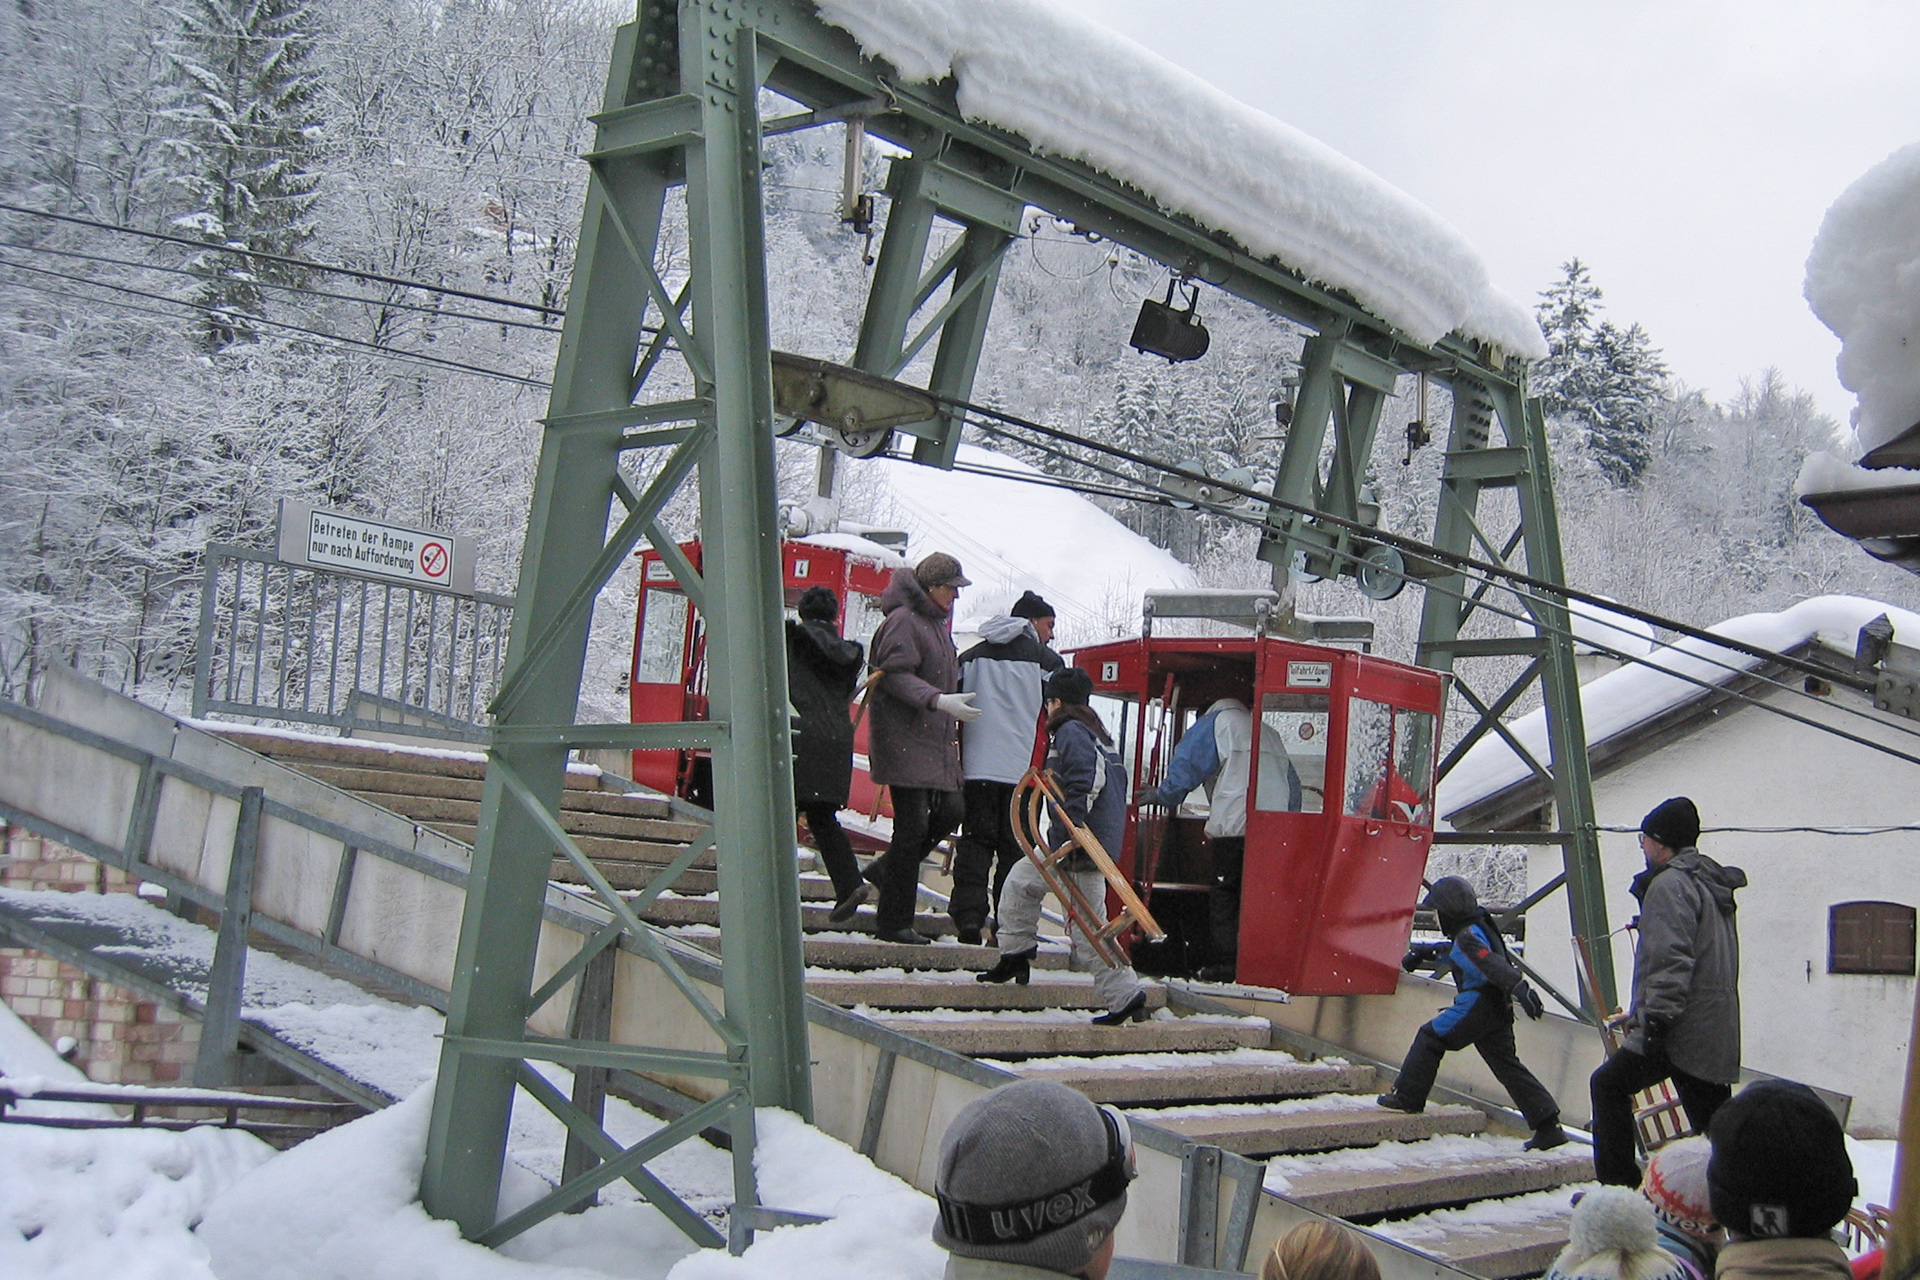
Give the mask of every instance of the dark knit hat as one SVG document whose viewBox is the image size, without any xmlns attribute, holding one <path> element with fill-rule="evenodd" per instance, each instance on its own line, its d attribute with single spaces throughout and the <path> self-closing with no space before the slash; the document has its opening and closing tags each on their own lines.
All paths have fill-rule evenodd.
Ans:
<svg viewBox="0 0 1920 1280">
<path fill-rule="evenodd" d="M 942 1142 L 934 1189 L 940 1210 L 931 1235 L 936 1244 L 958 1256 L 1017 1264 L 1070 1275 L 1083 1271 L 1124 1213 L 1132 1170 L 1131 1141 L 1124 1121 L 1069 1087 L 1050 1081 L 1024 1080 L 994 1089 L 963 1107 L 948 1127 Z"/>
<path fill-rule="evenodd" d="M 1055 609 L 1047 601 L 1032 590 L 1026 590 L 1009 610 L 1010 616 L 1031 619 L 1056 617 Z"/>
<path fill-rule="evenodd" d="M 914 569 L 915 577 L 922 588 L 928 590 L 944 585 L 963 587 L 971 585 L 971 581 L 963 575 L 960 563 L 954 556 L 941 552 L 934 552 L 922 559 Z"/>
<path fill-rule="evenodd" d="M 816 585 L 806 589 L 799 598 L 796 608 L 799 617 L 804 620 L 832 622 L 837 619 L 839 612 L 839 603 L 833 592 L 826 587 Z"/>
<path fill-rule="evenodd" d="M 1857 1194 L 1857 1185 L 1840 1122 L 1816 1093 L 1805 1085 L 1783 1080 L 1765 1080 L 1750 1085 L 1715 1111 L 1709 1133 L 1712 1149 L 1707 1175 L 1712 1213 L 1731 1233 L 1750 1238 L 1789 1237 L 1823 1238 L 1842 1220 Z"/>
<path fill-rule="evenodd" d="M 1084 705 L 1089 704 L 1093 689 L 1092 677 L 1085 669 L 1067 665 L 1046 677 L 1043 687 L 1043 699 L 1048 700 L 1058 700 L 1067 705 Z"/>
<path fill-rule="evenodd" d="M 1694 847 L 1697 843 L 1701 827 L 1699 815 L 1693 802 L 1687 797 L 1674 797 L 1663 801 L 1647 814 L 1639 827 L 1642 832 L 1666 847 L 1676 850 Z"/>
</svg>

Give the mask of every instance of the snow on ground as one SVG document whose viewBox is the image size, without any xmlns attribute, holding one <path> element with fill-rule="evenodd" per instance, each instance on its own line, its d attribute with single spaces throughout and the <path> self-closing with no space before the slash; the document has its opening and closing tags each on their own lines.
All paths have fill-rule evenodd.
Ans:
<svg viewBox="0 0 1920 1280">
<path fill-rule="evenodd" d="M 1630 664 L 1581 685 L 1580 695 L 1589 744 L 1598 744 L 1662 712 L 1707 694 L 1697 681 L 1715 686 L 1762 664 L 1759 658 L 1689 637 L 1654 650 L 1645 664 Z M 1824 596 L 1808 599 L 1779 612 L 1742 615 L 1708 628 L 1710 632 L 1783 653 L 1815 639 L 1849 654 L 1855 650 L 1859 628 L 1882 613 L 1888 615 L 1900 644 L 1920 645 L 1920 614 L 1854 596 Z M 1503 739 L 1490 735 L 1474 746 L 1439 785 L 1437 811 L 1449 814 L 1533 775 Z M 1512 734 L 1543 762 L 1547 757 L 1545 714 L 1538 709 L 1509 723 Z"/>
<path fill-rule="evenodd" d="M 274 1156 L 273 1148 L 242 1131 L 203 1127 L 178 1133 L 143 1129 L 66 1130 L 22 1124 L 0 1125 L 0 1276 L 24 1280 L 214 1280 L 206 1246 L 190 1232 L 211 1203 L 236 1182 Z"/>
<path fill-rule="evenodd" d="M 15 1093 L 24 1093 L 36 1088 L 57 1089 L 83 1088 L 91 1083 L 85 1073 L 61 1057 L 6 1005 L 0 1002 L 0 1075 Z M 103 1118 L 114 1115 L 110 1108 L 100 1104 L 47 1103 L 24 1100 L 13 1105 L 12 1114 L 28 1116 L 64 1115 Z"/>
<path fill-rule="evenodd" d="M 1546 355 L 1545 342 L 1530 312 L 1492 285 L 1480 256 L 1457 230 L 1399 189 L 1307 134 L 1236 100 L 1212 85 L 1101 25 L 1046 0 L 815 0 L 822 18 L 852 33 L 866 53 L 887 59 L 909 83 L 955 78 L 958 107 L 967 118 L 1013 130 L 1043 151 L 1084 162 L 1143 192 L 1164 208 L 1229 233 L 1248 249 L 1352 295 L 1371 312 L 1426 343 L 1456 330 L 1533 359 Z"/>
<path fill-rule="evenodd" d="M 1840 382 L 1859 397 L 1852 419 L 1861 450 L 1872 450 L 1920 422 L 1920 251 L 1920 142 L 1893 153 L 1849 186 L 1826 212 L 1807 262 L 1804 293 L 1816 316 L 1842 340 L 1837 367 Z"/>
<path fill-rule="evenodd" d="M 827 1223 L 757 1233 L 755 1243 L 738 1259 L 714 1250 L 688 1258 L 672 1271 L 668 1280 L 936 1280 L 944 1271 L 947 1255 L 930 1241 L 936 1211 L 934 1201 L 841 1143 L 802 1123 L 793 1114 L 764 1108 L 757 1113 L 756 1174 L 762 1203 L 783 1209 L 831 1216 Z"/>
<path fill-rule="evenodd" d="M 963 637 L 987 617 L 1004 614 L 1025 590 L 1034 589 L 1057 608 L 1060 646 L 1111 639 L 1117 626 L 1138 633 L 1141 593 L 1155 588 L 1190 588 L 1197 582 L 1190 569 L 1079 495 L 1036 484 L 958 470 L 948 472 L 885 458 L 867 463 L 859 475 L 876 477 L 884 489 L 872 499 L 876 516 L 896 523 L 910 535 L 909 558 L 915 561 L 936 550 L 956 555 L 973 585 L 960 596 L 954 631 Z M 1039 478 L 1039 471 L 1018 459 L 963 443 L 956 458 L 961 464 Z"/>
</svg>

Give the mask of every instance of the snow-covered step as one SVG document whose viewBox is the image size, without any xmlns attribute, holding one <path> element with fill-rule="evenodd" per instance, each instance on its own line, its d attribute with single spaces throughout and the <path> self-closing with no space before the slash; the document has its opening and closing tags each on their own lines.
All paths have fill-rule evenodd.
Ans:
<svg viewBox="0 0 1920 1280">
<path fill-rule="evenodd" d="M 857 971 L 876 969 L 951 970 L 979 971 L 992 968 L 1000 954 L 993 948 L 968 946 L 944 939 L 923 946 L 883 942 L 868 934 L 833 931 L 807 934 L 803 939 L 804 961 L 809 968 Z M 670 932 L 692 944 L 720 955 L 724 947 L 716 928 L 706 925 L 670 926 Z M 1067 968 L 1067 952 L 1042 950 L 1034 963 L 1035 970 Z"/>
<path fill-rule="evenodd" d="M 1520 1138 L 1444 1136 L 1413 1143 L 1390 1143 L 1317 1155 L 1280 1156 L 1269 1162 L 1265 1187 L 1323 1212 L 1343 1217 L 1388 1214 L 1540 1191 L 1593 1178 L 1590 1148 L 1572 1143 L 1548 1152 L 1523 1152 Z"/>
<path fill-rule="evenodd" d="M 971 1009 L 1104 1009 L 1089 976 L 1069 973 L 1037 977 L 1028 984 L 981 984 L 971 972 L 955 971 L 939 974 L 878 974 L 870 971 L 857 975 L 808 974 L 807 992 L 843 1006 L 865 1005 L 890 1010 Z M 1166 1002 L 1165 987 L 1150 983 L 1146 988 L 1149 1009 L 1163 1008 Z"/>
<path fill-rule="evenodd" d="M 672 819 L 624 813 L 576 809 L 563 811 L 563 824 L 570 834 L 684 845 L 704 833 L 701 825 Z M 365 798 L 417 822 L 434 825 L 471 826 L 477 823 L 481 806 L 477 800 L 399 793 L 357 792 Z"/>
<path fill-rule="evenodd" d="M 642 915 L 648 922 L 663 925 L 720 924 L 718 897 L 687 897 L 670 894 L 656 899 Z M 832 907 L 830 902 L 802 903 L 801 912 L 802 928 L 810 932 L 835 930 L 853 933 L 872 933 L 875 917 L 873 907 L 863 907 L 852 920 L 836 925 L 828 920 Z M 953 935 L 955 928 L 950 918 L 943 914 L 921 912 L 915 916 L 912 927 L 923 936 L 934 938 Z"/>
<path fill-rule="evenodd" d="M 1459 1208 L 1439 1210 L 1414 1217 L 1379 1223 L 1373 1229 L 1489 1280 L 1504 1280 L 1543 1273 L 1566 1243 L 1572 1195 L 1580 1186 L 1564 1185 L 1551 1190 L 1508 1198 L 1488 1200 Z"/>
<path fill-rule="evenodd" d="M 1362 1092 L 1375 1086 L 1374 1069 L 1335 1059 L 1304 1063 L 1285 1051 L 1251 1048 L 1211 1054 L 1148 1054 L 1047 1058 L 997 1064 L 1022 1075 L 1053 1080 L 1081 1091 L 1096 1102 L 1144 1104 L 1267 1098 L 1305 1097 L 1318 1094 Z"/>
<path fill-rule="evenodd" d="M 1327 1094 L 1273 1103 L 1207 1105 L 1133 1111 L 1143 1119 L 1197 1141 L 1249 1156 L 1325 1151 L 1390 1142 L 1413 1142 L 1443 1134 L 1478 1134 L 1489 1126 L 1485 1114 L 1469 1107 L 1450 1105 L 1429 1106 L 1422 1114 L 1412 1115 L 1379 1107 L 1369 1094 Z"/>
<path fill-rule="evenodd" d="M 1210 1051 L 1267 1046 L 1272 1028 L 1264 1019 L 1208 1015 L 1176 1018 L 1163 1009 L 1149 1020 L 1110 1027 L 1093 1025 L 1085 1011 L 1063 1010 L 981 1012 L 950 1010 L 898 1013 L 865 1009 L 860 1010 L 907 1036 L 961 1053 L 994 1056 Z"/>
</svg>

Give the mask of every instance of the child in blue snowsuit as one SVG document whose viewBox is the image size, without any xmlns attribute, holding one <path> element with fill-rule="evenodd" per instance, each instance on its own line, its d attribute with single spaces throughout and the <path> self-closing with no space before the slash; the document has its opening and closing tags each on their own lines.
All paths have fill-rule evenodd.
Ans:
<svg viewBox="0 0 1920 1280">
<path fill-rule="evenodd" d="M 1535 1021 L 1544 1014 L 1542 1002 L 1513 963 L 1495 922 L 1479 904 L 1471 886 L 1460 877 L 1445 877 L 1435 883 L 1422 906 L 1437 911 L 1442 931 L 1452 940 L 1443 960 L 1451 969 L 1458 992 L 1453 1004 L 1419 1029 L 1392 1090 L 1376 1099 L 1382 1107 L 1415 1114 L 1423 1110 L 1444 1054 L 1474 1046 L 1534 1132 L 1524 1147 L 1542 1150 L 1562 1145 L 1568 1139 L 1560 1124 L 1558 1103 L 1517 1057 L 1513 1029 L 1513 1007 L 1516 1003 Z M 1403 965 L 1408 971 L 1443 959 L 1437 949 L 1410 951 Z"/>
</svg>

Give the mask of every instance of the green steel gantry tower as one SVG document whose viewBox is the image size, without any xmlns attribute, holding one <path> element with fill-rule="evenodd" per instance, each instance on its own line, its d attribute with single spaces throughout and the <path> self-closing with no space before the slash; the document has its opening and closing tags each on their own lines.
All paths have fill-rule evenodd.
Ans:
<svg viewBox="0 0 1920 1280">
<path fill-rule="evenodd" d="M 639 0 L 635 20 L 618 29 L 589 165 L 591 177 L 528 526 L 509 657 L 501 688 L 423 1177 L 426 1209 L 493 1244 L 625 1177 L 703 1244 L 719 1237 L 643 1168 L 655 1154 L 711 1125 L 731 1129 L 738 1205 L 752 1206 L 752 1105 L 811 1111 L 788 735 L 761 173 L 765 137 L 844 122 L 895 144 L 884 236 L 851 366 L 890 380 L 935 342 L 927 389 L 952 401 L 970 396 L 1003 256 L 1032 205 L 1311 330 L 1273 498 L 1261 548 L 1280 582 L 1294 565 L 1320 575 L 1356 572 L 1367 552 L 1360 485 L 1385 402 L 1405 374 L 1423 374 L 1449 388 L 1453 407 L 1433 543 L 1445 551 L 1524 567 L 1535 579 L 1564 584 L 1544 425 L 1518 361 L 1459 336 L 1419 344 L 1353 302 L 1096 172 L 961 116 L 950 84 L 905 85 L 801 0 Z M 555 821 L 570 748 L 700 747 L 712 753 L 725 1009 L 715 1009 Z M 1503 736 L 1552 783 L 1559 829 L 1526 837 L 1562 844 L 1574 935 L 1594 942 L 1598 986 L 1583 1003 L 1610 1007 L 1613 992 L 1594 818 L 1566 600 L 1546 590 L 1523 595 L 1539 635 L 1475 640 L 1462 633 L 1489 590 L 1441 562 L 1405 564 L 1428 585 L 1418 660 L 1454 672 L 1466 660 L 1501 659 L 1506 688 L 1487 696 L 1454 682 L 1480 718 L 1442 767 L 1489 732 Z M 661 725 L 574 723 L 593 601 L 643 538 L 662 554 L 708 627 L 709 721 Z M 594 1038 L 534 1036 L 527 1020 L 621 931 L 655 961 L 713 1029 L 724 1049 L 702 1053 Z M 713 1078 L 717 1096 L 655 1136 L 625 1151 L 528 1065 L 536 1061 Z M 593 1156 L 538 1205 L 496 1222 L 501 1167 L 516 1084 L 556 1113 Z M 606 932 L 537 990 L 532 989 L 550 858 L 556 850 L 575 861 L 614 914 Z M 838 435 L 848 452 L 866 454 L 896 431 L 912 438 L 915 461 L 950 467 L 961 434 L 956 415 L 943 411 L 881 431 Z M 703 565 L 697 572 L 658 524 L 663 506 L 697 474 Z M 1535 761 L 1499 718 L 1537 685 L 1548 714 L 1549 760 Z M 690 273 L 676 292 L 663 279 L 661 232 L 668 201 L 684 188 Z M 666 455 L 643 488 L 622 471 L 622 459 L 646 450 Z M 761 118 L 762 89 L 799 106 L 793 114 Z M 1484 508 L 1482 492 L 1505 486 L 1518 501 Z M 958 233 L 935 252 L 937 223 Z"/>
</svg>

